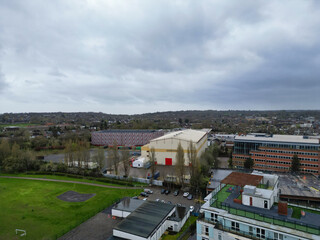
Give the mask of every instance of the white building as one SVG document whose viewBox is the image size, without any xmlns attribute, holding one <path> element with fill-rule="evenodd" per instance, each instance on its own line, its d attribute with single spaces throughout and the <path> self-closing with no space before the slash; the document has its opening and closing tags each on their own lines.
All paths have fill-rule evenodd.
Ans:
<svg viewBox="0 0 320 240">
<path fill-rule="evenodd" d="M 140 206 L 136 207 L 137 202 L 133 202 L 131 207 L 125 203 L 120 206 L 115 206 L 114 216 L 123 216 L 125 219 L 115 226 L 113 230 L 113 237 L 115 238 L 135 240 L 157 240 L 161 238 L 165 231 L 169 230 L 179 232 L 184 224 L 188 218 L 190 213 L 186 207 L 181 207 L 171 204 L 164 203 L 160 202 L 150 201 L 144 201 Z M 132 207 L 136 209 L 129 214 L 126 214 L 132 210 Z"/>
<path fill-rule="evenodd" d="M 176 131 L 167 134 L 161 137 L 151 140 L 149 144 L 145 145 L 141 148 L 141 156 L 144 157 L 149 158 L 149 153 L 151 148 L 154 148 L 156 157 L 157 164 L 164 165 L 175 165 L 177 149 L 179 142 L 184 150 L 185 156 L 185 165 L 189 165 L 188 153 L 188 149 L 191 141 L 196 148 L 197 156 L 200 156 L 202 152 L 204 152 L 207 146 L 207 137 L 209 130 L 204 131 L 198 130 L 187 129 L 187 130 Z"/>
</svg>

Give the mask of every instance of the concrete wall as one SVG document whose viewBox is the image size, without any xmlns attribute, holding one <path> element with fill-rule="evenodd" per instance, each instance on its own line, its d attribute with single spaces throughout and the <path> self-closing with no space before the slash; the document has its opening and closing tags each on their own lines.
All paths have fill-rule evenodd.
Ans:
<svg viewBox="0 0 320 240">
<path fill-rule="evenodd" d="M 134 235 L 124 232 L 114 229 L 113 230 L 113 236 L 114 236 L 126 239 L 137 240 L 150 240 L 147 238 L 145 238 Z"/>
<path fill-rule="evenodd" d="M 264 208 L 264 201 L 267 201 L 268 203 L 268 208 L 266 209 L 270 209 L 272 205 L 271 204 L 269 199 L 262 198 L 255 196 L 253 196 L 242 194 L 242 204 L 245 205 L 250 206 L 250 198 L 252 198 L 252 206 L 262 208 Z"/>
</svg>

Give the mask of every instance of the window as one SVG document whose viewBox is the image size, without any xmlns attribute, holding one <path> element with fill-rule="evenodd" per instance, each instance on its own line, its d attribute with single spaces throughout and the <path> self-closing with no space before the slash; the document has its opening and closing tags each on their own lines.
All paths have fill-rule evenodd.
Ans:
<svg viewBox="0 0 320 240">
<path fill-rule="evenodd" d="M 219 222 L 218 221 L 218 214 L 212 213 L 211 214 L 211 219 L 210 220 L 215 223 Z"/>
<path fill-rule="evenodd" d="M 249 226 L 249 234 L 252 235 L 253 235 L 253 227 L 251 226 Z"/>
<path fill-rule="evenodd" d="M 231 224 L 231 229 L 237 231 L 239 231 L 240 230 L 239 225 L 239 223 L 235 222 L 232 221 Z"/>
<path fill-rule="evenodd" d="M 283 240 L 283 234 L 275 233 L 274 234 L 274 238 L 272 239 L 277 240 Z"/>
<path fill-rule="evenodd" d="M 265 239 L 265 230 L 263 229 L 257 228 L 256 231 L 257 231 L 256 234 L 258 238 Z"/>
<path fill-rule="evenodd" d="M 202 234 L 204 234 L 208 236 L 209 236 L 209 227 L 204 225 L 203 228 Z"/>
</svg>

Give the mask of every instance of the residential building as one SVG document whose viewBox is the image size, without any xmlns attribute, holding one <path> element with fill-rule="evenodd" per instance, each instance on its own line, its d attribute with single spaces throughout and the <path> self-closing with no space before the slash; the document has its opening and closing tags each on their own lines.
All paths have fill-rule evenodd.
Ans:
<svg viewBox="0 0 320 240">
<path fill-rule="evenodd" d="M 162 130 L 126 130 L 114 129 L 112 130 L 108 130 L 96 131 L 91 133 L 91 144 L 93 145 L 104 146 L 112 146 L 116 143 L 119 146 L 125 146 L 129 147 L 134 146 L 141 146 L 147 144 L 151 140 L 158 137 L 163 136 L 165 132 Z"/>
<path fill-rule="evenodd" d="M 263 174 L 259 172 L 255 172 L 252 174 L 234 172 L 221 181 L 221 185 L 217 188 L 205 198 L 207 201 L 202 206 L 200 210 L 201 214 L 197 221 L 197 240 L 228 240 L 251 239 L 297 240 L 320 239 L 320 209 L 313 209 L 313 213 L 305 208 L 300 208 L 301 213 L 301 217 L 297 218 L 292 214 L 297 211 L 288 203 L 279 201 L 279 193 L 278 188 L 279 180 L 278 176 L 269 174 Z"/>
<path fill-rule="evenodd" d="M 233 155 L 233 165 L 237 168 L 243 168 L 245 160 L 250 157 L 254 160 L 254 164 L 253 168 L 256 170 L 263 170 L 275 172 L 289 172 L 291 167 L 293 155 L 297 155 L 300 161 L 300 172 L 305 173 L 311 173 L 317 175 L 320 173 L 320 146 L 319 139 L 310 138 L 307 136 L 283 135 L 272 135 L 256 133 L 257 134 L 253 134 L 242 136 L 237 136 L 235 139 Z"/>
<path fill-rule="evenodd" d="M 189 165 L 188 153 L 188 149 L 191 141 L 193 143 L 196 149 L 197 156 L 200 156 L 202 152 L 204 152 L 207 146 L 207 137 L 209 130 L 202 131 L 198 130 L 187 129 L 185 130 L 171 132 L 161 137 L 156 138 L 150 141 L 150 143 L 146 145 L 141 148 L 141 156 L 144 157 L 149 158 L 149 153 L 151 148 L 155 148 L 155 153 L 157 164 L 164 165 L 175 165 L 176 161 L 176 155 L 179 142 L 184 150 L 185 165 Z"/>
</svg>

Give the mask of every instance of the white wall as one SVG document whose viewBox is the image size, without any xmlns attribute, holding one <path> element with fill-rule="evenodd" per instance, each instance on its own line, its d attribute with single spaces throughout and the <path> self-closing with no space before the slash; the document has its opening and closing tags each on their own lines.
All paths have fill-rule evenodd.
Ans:
<svg viewBox="0 0 320 240">
<path fill-rule="evenodd" d="M 124 218 L 125 218 L 132 212 L 123 211 L 115 209 L 112 209 L 111 213 L 113 217 L 114 216 Z"/>
<path fill-rule="evenodd" d="M 147 240 L 149 239 L 141 237 L 131 234 L 127 233 L 114 229 L 113 230 L 113 236 L 114 236 L 126 239 L 135 240 Z"/>
<path fill-rule="evenodd" d="M 268 203 L 268 209 L 270 209 L 272 205 L 271 203 L 270 205 L 270 200 L 268 199 L 258 197 L 254 196 L 246 195 L 242 194 L 242 204 L 245 205 L 250 206 L 250 198 L 252 198 L 252 206 L 262 208 L 264 208 L 264 201 L 267 201 Z"/>
</svg>

